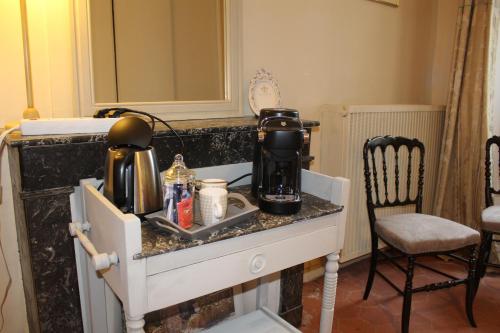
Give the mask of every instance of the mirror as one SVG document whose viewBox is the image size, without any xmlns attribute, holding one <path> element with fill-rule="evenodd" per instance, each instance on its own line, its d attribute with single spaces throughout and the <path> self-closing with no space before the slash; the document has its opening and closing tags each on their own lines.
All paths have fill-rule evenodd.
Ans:
<svg viewBox="0 0 500 333">
<path fill-rule="evenodd" d="M 239 100 L 239 16 L 240 0 L 75 0 L 75 21 L 78 61 L 78 77 L 81 114 L 85 116 L 91 115 L 98 109 L 109 107 L 129 107 L 157 114 L 166 115 L 165 119 L 209 118 L 240 115 Z"/>
<path fill-rule="evenodd" d="M 90 27 L 95 100 L 99 103 L 126 102 L 223 100 L 225 95 L 224 78 L 224 0 L 219 0 L 89 0 L 90 8 Z"/>
</svg>

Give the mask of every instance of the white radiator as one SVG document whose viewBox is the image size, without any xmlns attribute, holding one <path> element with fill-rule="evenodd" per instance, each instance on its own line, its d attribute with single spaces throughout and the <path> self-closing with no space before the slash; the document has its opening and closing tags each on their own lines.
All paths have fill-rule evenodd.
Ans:
<svg viewBox="0 0 500 333">
<path fill-rule="evenodd" d="M 344 248 L 341 254 L 341 262 L 357 258 L 370 252 L 370 240 L 369 225 L 366 207 L 366 198 L 363 171 L 362 149 L 366 139 L 376 136 L 390 135 L 417 138 L 425 144 L 425 167 L 423 212 L 430 212 L 434 198 L 434 192 L 438 168 L 439 153 L 444 121 L 445 108 L 441 106 L 419 105 L 325 105 L 320 108 L 321 116 L 321 148 L 320 157 L 321 173 L 333 176 L 342 176 L 351 179 L 351 190 L 346 229 Z M 409 206 L 402 208 L 388 208 L 376 211 L 378 216 L 414 210 L 414 206 Z"/>
</svg>

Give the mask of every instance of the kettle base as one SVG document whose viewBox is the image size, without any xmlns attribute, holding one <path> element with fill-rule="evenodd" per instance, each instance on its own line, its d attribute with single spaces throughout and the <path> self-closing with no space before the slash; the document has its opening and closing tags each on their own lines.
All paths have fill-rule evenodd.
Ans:
<svg viewBox="0 0 500 333">
<path fill-rule="evenodd" d="M 261 197 L 259 197 L 258 201 L 259 209 L 267 213 L 279 215 L 290 215 L 295 214 L 299 212 L 301 208 L 301 200 L 293 201 L 283 201 L 285 202 L 273 201 L 267 200 Z"/>
</svg>

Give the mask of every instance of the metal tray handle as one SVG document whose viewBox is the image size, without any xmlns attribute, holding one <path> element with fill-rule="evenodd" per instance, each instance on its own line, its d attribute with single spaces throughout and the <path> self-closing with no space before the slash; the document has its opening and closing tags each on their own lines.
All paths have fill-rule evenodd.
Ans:
<svg viewBox="0 0 500 333">
<path fill-rule="evenodd" d="M 228 194 L 228 199 L 231 198 L 233 198 L 239 200 L 244 204 L 244 209 L 249 208 L 253 206 L 246 198 L 246 197 L 239 193 L 231 192 L 229 193 Z"/>
</svg>

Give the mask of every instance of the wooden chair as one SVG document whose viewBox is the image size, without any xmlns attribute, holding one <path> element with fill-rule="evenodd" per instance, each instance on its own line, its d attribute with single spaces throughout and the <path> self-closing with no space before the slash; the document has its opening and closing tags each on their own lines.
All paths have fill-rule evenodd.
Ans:
<svg viewBox="0 0 500 333">
<path fill-rule="evenodd" d="M 422 214 L 423 191 L 424 181 L 424 146 L 419 140 L 400 137 L 385 136 L 368 139 L 363 147 L 364 172 L 367 201 L 367 206 L 371 235 L 371 255 L 370 270 L 363 299 L 368 299 L 376 273 L 400 294 L 404 297 L 403 303 L 401 327 L 403 333 L 408 332 L 412 297 L 414 293 L 452 287 L 462 284 L 466 284 L 466 312 L 470 325 L 476 327 L 472 309 L 474 293 L 477 248 L 480 241 L 480 232 L 461 224 L 439 217 Z M 468 259 L 468 277 L 460 279 L 421 263 L 416 262 L 417 258 L 423 256 L 444 255 L 451 254 L 461 250 L 467 250 L 470 255 Z M 379 255 L 388 260 L 407 275 L 403 291 L 376 268 Z M 413 287 L 413 278 L 415 265 L 427 269 L 451 279 L 446 281 L 434 283 L 419 287 Z M 381 208 L 402 206 L 415 205 L 415 213 L 393 215 L 380 218 L 376 217 L 375 210 Z M 387 153 L 392 148 L 394 157 L 393 163 L 394 179 L 389 188 Z M 385 242 L 389 248 L 401 253 L 401 256 L 392 256 L 377 248 L 379 238 Z M 402 159 L 402 147 L 407 147 L 407 165 L 406 170 L 400 170 Z M 419 154 L 418 170 L 413 170 L 412 159 L 416 158 L 415 153 Z M 407 268 L 399 264 L 395 259 L 403 256 L 407 261 Z M 400 184 L 400 175 L 406 171 L 406 184 Z M 390 191 L 395 192 L 395 199 L 389 200 Z M 406 197 L 399 193 L 404 191 L 403 185 L 406 187 Z M 411 194 L 415 192 L 416 185 L 416 195 L 412 199 Z M 411 172 L 417 172 L 417 179 L 412 180 L 416 176 Z M 378 184 L 382 177 L 383 187 Z"/>
<path fill-rule="evenodd" d="M 500 242 L 500 240 L 493 240 L 493 235 L 500 235 L 500 205 L 494 205 L 493 195 L 500 195 L 500 187 L 496 189 L 494 179 L 495 174 L 492 175 L 492 159 L 491 152 L 495 145 L 498 150 L 498 179 L 500 179 L 500 136 L 493 136 L 487 140 L 486 146 L 485 171 L 486 186 L 485 187 L 485 200 L 487 208 L 483 210 L 482 215 L 482 225 L 481 223 L 482 239 L 479 257 L 479 277 L 483 277 L 485 275 L 487 266 L 500 268 L 500 265 L 491 263 L 488 262 L 491 252 L 492 242 Z"/>
</svg>

